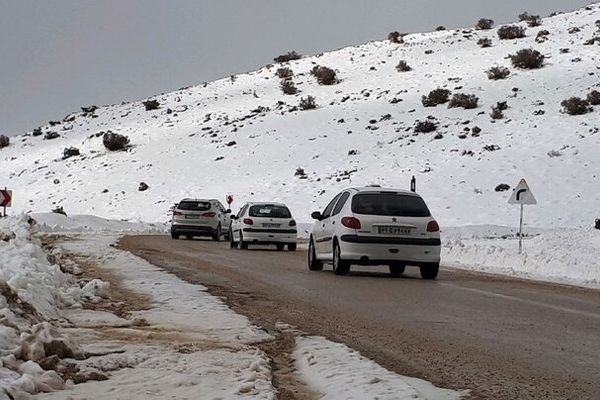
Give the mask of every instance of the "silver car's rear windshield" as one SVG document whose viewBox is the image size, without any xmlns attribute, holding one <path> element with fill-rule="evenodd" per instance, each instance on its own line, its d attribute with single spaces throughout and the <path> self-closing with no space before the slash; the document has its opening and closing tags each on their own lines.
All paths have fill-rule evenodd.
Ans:
<svg viewBox="0 0 600 400">
<path fill-rule="evenodd" d="M 383 193 L 364 193 L 355 195 L 352 200 L 352 212 L 358 214 L 409 217 L 428 217 L 431 215 L 425 203 L 421 197 L 390 192 L 390 193 L 385 192 Z"/>
<path fill-rule="evenodd" d="M 249 216 L 254 217 L 279 218 L 291 218 L 291 214 L 288 208 L 282 206 L 274 205 L 254 205 L 249 208 Z"/>
<path fill-rule="evenodd" d="M 211 204 L 210 202 L 188 201 L 184 201 L 180 202 L 177 208 L 181 210 L 192 211 L 207 211 L 211 209 Z"/>
</svg>

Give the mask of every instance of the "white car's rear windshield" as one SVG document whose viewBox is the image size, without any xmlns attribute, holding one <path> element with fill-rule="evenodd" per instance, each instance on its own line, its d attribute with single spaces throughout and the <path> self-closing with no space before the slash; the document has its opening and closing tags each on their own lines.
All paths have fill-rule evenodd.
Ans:
<svg viewBox="0 0 600 400">
<path fill-rule="evenodd" d="M 279 218 L 291 218 L 291 214 L 288 208 L 282 206 L 272 205 L 254 205 L 249 208 L 249 216 L 254 217 Z"/>
<path fill-rule="evenodd" d="M 352 200 L 352 212 L 358 214 L 409 217 L 429 217 L 431 214 L 422 198 L 417 196 L 406 195 L 398 193 L 362 193 L 354 196 Z"/>
<path fill-rule="evenodd" d="M 209 202 L 187 201 L 184 201 L 180 202 L 177 208 L 181 210 L 192 211 L 207 211 L 211 209 L 211 203 Z"/>
</svg>

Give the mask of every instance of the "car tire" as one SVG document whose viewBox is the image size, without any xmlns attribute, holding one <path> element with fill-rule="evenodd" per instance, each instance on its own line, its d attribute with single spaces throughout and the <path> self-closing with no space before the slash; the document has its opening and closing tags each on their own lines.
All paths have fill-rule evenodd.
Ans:
<svg viewBox="0 0 600 400">
<path fill-rule="evenodd" d="M 314 271 L 322 271 L 323 267 L 323 262 L 318 260 L 316 257 L 316 252 L 313 239 L 312 240 L 312 236 L 309 242 L 308 257 L 308 266 L 309 270 Z"/>
<path fill-rule="evenodd" d="M 280 251 L 284 250 L 285 245 L 283 244 L 276 244 L 276 248 L 279 252 Z"/>
<path fill-rule="evenodd" d="M 179 239 L 180 235 L 179 234 L 171 233 L 171 238 L 176 240 Z"/>
<path fill-rule="evenodd" d="M 287 245 L 288 251 L 296 251 L 297 247 L 297 244 L 295 243 L 290 243 L 288 244 Z"/>
<path fill-rule="evenodd" d="M 242 233 L 240 231 L 239 244 L 240 249 L 245 250 L 249 249 L 248 248 L 248 244 L 244 242 Z"/>
<path fill-rule="evenodd" d="M 350 271 L 350 264 L 348 261 L 341 259 L 341 249 L 336 239 L 333 246 L 333 270 L 336 275 L 347 275 Z"/>
<path fill-rule="evenodd" d="M 421 266 L 420 269 L 420 274 L 422 278 L 423 279 L 430 280 L 434 280 L 437 278 L 439 270 L 439 263 L 435 263 L 437 264 L 432 264 L 425 266 Z"/>
<path fill-rule="evenodd" d="M 234 240 L 233 232 L 230 230 L 228 235 L 229 237 L 230 244 L 230 248 L 234 249 L 235 248 L 236 248 L 238 244 Z"/>
<path fill-rule="evenodd" d="M 403 264 L 395 264 L 397 263 L 389 265 L 389 267 L 390 275 L 393 277 L 397 277 L 403 274 L 405 271 L 406 266 Z"/>
<path fill-rule="evenodd" d="M 186 239 L 188 240 L 192 240 L 193 239 L 193 235 L 186 235 Z"/>
<path fill-rule="evenodd" d="M 222 234 L 221 225 L 219 224 L 216 229 L 215 233 L 213 235 L 213 240 L 218 242 L 219 240 L 220 242 Z"/>
</svg>

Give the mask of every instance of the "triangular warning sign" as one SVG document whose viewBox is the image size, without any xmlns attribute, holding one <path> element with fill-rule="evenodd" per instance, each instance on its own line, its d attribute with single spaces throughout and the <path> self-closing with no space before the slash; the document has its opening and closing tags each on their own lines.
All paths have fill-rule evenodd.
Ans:
<svg viewBox="0 0 600 400">
<path fill-rule="evenodd" d="M 533 205 L 537 204 L 537 202 L 527 183 L 525 179 L 521 179 L 521 180 L 517 186 L 513 191 L 513 193 L 509 200 L 509 204 L 514 204 Z"/>
</svg>

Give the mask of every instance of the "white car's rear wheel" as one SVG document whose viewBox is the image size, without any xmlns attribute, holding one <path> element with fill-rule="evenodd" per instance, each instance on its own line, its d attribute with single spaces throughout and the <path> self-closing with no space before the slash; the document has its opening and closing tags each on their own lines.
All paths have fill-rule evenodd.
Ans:
<svg viewBox="0 0 600 400">
<path fill-rule="evenodd" d="M 405 268 L 406 268 L 404 264 L 394 263 L 396 264 L 391 264 L 389 267 L 390 275 L 394 277 L 400 276 L 401 275 L 405 272 Z"/>
<path fill-rule="evenodd" d="M 232 230 L 230 229 L 229 233 L 230 247 L 231 248 L 236 248 L 237 246 L 237 242 L 235 242 Z"/>
<path fill-rule="evenodd" d="M 248 244 L 244 242 L 242 234 L 240 230 L 239 243 L 239 247 L 243 250 L 249 249 L 248 248 Z"/>
<path fill-rule="evenodd" d="M 439 271 L 439 263 L 435 263 L 437 264 L 432 264 L 425 266 L 421 266 L 420 268 L 420 272 L 422 279 L 430 280 L 434 280 L 437 278 Z"/>
<path fill-rule="evenodd" d="M 288 251 L 296 251 L 297 247 L 297 244 L 295 243 L 290 243 L 287 245 Z"/>
<path fill-rule="evenodd" d="M 349 273 L 350 269 L 350 264 L 348 261 L 341 259 L 341 252 L 340 247 L 337 241 L 334 241 L 333 250 L 333 270 L 336 275 L 345 275 Z"/>
<path fill-rule="evenodd" d="M 222 233 L 222 229 L 220 223 L 217 227 L 215 232 L 213 236 L 213 240 L 216 241 L 220 241 L 221 239 Z"/>
</svg>

